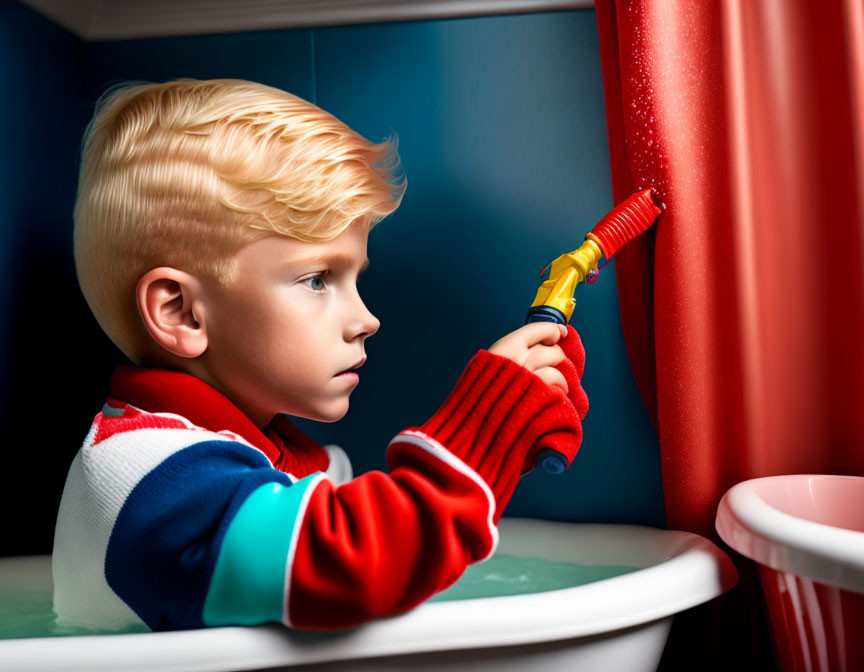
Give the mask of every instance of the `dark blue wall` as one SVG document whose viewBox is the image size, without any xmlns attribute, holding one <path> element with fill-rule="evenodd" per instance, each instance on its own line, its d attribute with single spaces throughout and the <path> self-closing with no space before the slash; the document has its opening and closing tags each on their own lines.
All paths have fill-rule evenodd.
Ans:
<svg viewBox="0 0 864 672">
<path fill-rule="evenodd" d="M 14 135 L 22 124 L 27 134 L 17 152 L 2 152 L 3 187 L 17 194 L 11 205 L 2 201 L 3 253 L 23 254 L 27 263 L 46 263 L 46 243 L 21 247 L 36 216 L 46 221 L 54 284 L 33 306 L 44 320 L 31 328 L 20 323 L 27 311 L 0 303 L 15 333 L 39 330 L 44 348 L 26 342 L 20 352 L 6 333 L 2 355 L 22 363 L 3 392 L 19 396 L 21 386 L 48 385 L 45 398 L 14 402 L 15 421 L 36 425 L 48 399 L 74 400 L 52 430 L 50 452 L 61 469 L 45 482 L 46 500 L 58 500 L 66 470 L 104 399 L 111 368 L 120 357 L 100 331 L 77 292 L 71 253 L 71 222 L 78 142 L 97 96 L 114 82 L 128 80 L 163 81 L 179 77 L 238 77 L 276 86 L 317 103 L 372 141 L 381 141 L 395 128 L 409 185 L 401 209 L 371 232 L 369 248 L 371 267 L 360 282 L 362 295 L 383 326 L 367 343 L 369 360 L 347 416 L 335 425 L 296 421 L 321 443 L 336 442 L 349 451 L 357 471 L 385 468 L 384 449 L 392 436 L 408 425 L 420 424 L 441 405 L 470 357 L 520 325 L 535 294 L 540 270 L 553 258 L 578 246 L 585 234 L 612 206 L 598 38 L 593 10 L 81 44 L 39 16 L 3 6 L 16 40 L 0 44 L 6 63 L 43 57 L 45 72 L 26 76 L 0 70 L 15 103 L 3 110 L 3 133 Z M 569 472 L 557 477 L 538 471 L 523 478 L 506 513 L 567 520 L 627 522 L 664 526 L 659 447 L 633 381 L 621 334 L 614 274 L 610 265 L 595 285 L 579 287 L 574 323 L 588 351 L 584 384 L 591 402 L 581 451 Z M 50 194 L 35 186 L 33 174 L 50 165 Z M 49 552 L 44 536 L 14 552 Z M 58 122 L 58 108 L 71 112 L 43 138 L 43 120 Z M 58 297 L 65 303 L 62 323 L 58 323 L 52 302 Z M 28 289 L 13 283 L 12 299 L 20 302 Z M 31 155 L 30 173 L 20 171 L 20 154 Z M 34 522 L 47 530 L 53 516 Z"/>
<path fill-rule="evenodd" d="M 104 392 L 104 358 L 110 344 L 97 327 L 77 286 L 72 255 L 71 232 L 81 136 L 92 111 L 83 90 L 83 44 L 74 36 L 17 3 L 0 0 L 0 261 L 0 448 L 3 452 L 0 467 L 0 509 L 3 513 L 0 555 L 50 552 L 55 518 L 67 469 L 92 420 L 95 399 Z"/>
</svg>

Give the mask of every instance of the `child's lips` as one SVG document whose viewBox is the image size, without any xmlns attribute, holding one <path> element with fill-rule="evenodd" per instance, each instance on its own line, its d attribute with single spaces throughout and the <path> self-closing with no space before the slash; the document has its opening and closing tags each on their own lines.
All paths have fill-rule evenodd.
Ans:
<svg viewBox="0 0 864 672">
<path fill-rule="evenodd" d="M 348 383 L 352 385 L 356 385 L 359 384 L 359 376 L 354 370 L 350 370 L 337 374 L 336 378 L 339 378 Z"/>
<path fill-rule="evenodd" d="M 349 374 L 353 374 L 358 375 L 356 370 L 360 368 L 365 362 L 367 358 L 365 355 L 360 361 L 348 369 L 342 371 L 336 374 L 337 377 L 343 375 Z"/>
</svg>

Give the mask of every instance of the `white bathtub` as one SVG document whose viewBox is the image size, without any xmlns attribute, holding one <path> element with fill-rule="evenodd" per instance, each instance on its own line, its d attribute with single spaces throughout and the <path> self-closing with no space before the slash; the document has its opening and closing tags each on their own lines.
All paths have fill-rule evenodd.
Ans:
<svg viewBox="0 0 864 672">
<path fill-rule="evenodd" d="M 737 574 L 730 559 L 711 542 L 694 534 L 636 526 L 577 524 L 514 518 L 501 518 L 499 553 L 592 565 L 624 565 L 641 568 L 637 571 L 577 587 L 524 595 L 426 603 L 405 614 L 346 631 L 321 633 L 288 630 L 276 624 L 256 627 L 220 627 L 192 631 L 0 640 L 0 668 L 24 672 L 34 670 L 97 672 L 101 670 L 180 672 L 251 670 L 279 667 L 320 672 L 335 670 L 493 670 L 497 672 L 563 670 L 646 672 L 656 670 L 674 614 L 716 597 L 736 584 Z M 0 588 L 51 585 L 49 556 L 0 559 Z"/>
</svg>

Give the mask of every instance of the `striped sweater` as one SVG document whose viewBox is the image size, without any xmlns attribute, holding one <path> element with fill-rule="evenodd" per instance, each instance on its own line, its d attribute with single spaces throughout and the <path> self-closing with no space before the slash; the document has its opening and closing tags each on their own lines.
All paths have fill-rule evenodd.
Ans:
<svg viewBox="0 0 864 672">
<path fill-rule="evenodd" d="M 194 376 L 175 371 L 121 365 L 112 374 L 109 397 L 95 419 L 69 470 L 58 514 L 53 552 L 54 608 L 59 623 L 114 630 L 142 624 L 153 631 L 276 621 L 295 628 L 321 630 L 351 627 L 375 618 L 403 613 L 454 582 L 468 565 L 490 558 L 497 545 L 496 524 L 520 477 L 533 466 L 532 455 L 556 438 L 572 460 L 581 438 L 580 420 L 568 398 L 511 360 L 481 350 L 472 358 L 444 405 L 425 424 L 399 432 L 387 446 L 388 473 L 374 471 L 352 478 L 350 463 L 340 447 L 321 447 L 281 414 L 263 432 L 223 394 Z"/>
</svg>

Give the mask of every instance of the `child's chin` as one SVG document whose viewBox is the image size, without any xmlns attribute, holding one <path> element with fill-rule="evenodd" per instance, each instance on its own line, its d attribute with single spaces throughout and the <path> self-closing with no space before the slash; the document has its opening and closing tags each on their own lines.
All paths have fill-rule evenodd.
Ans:
<svg viewBox="0 0 864 672">
<path fill-rule="evenodd" d="M 349 406 L 347 400 L 345 400 L 344 404 L 326 409 L 319 409 L 317 420 L 321 422 L 333 423 L 343 418 L 347 413 Z"/>
</svg>

